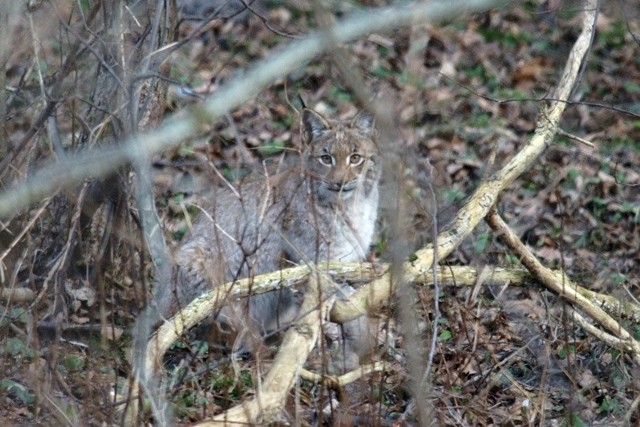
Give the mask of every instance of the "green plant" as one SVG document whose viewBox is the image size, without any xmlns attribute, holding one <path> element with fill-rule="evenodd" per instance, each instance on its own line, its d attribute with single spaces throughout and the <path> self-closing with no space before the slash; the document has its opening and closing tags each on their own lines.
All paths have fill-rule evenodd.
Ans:
<svg viewBox="0 0 640 427">
<path fill-rule="evenodd" d="M 441 331 L 438 336 L 438 340 L 441 342 L 446 342 L 451 340 L 453 336 L 451 331 L 448 329 L 444 329 L 446 330 Z"/>
<path fill-rule="evenodd" d="M 562 421 L 560 424 L 561 426 L 580 427 L 587 427 L 589 424 L 582 420 L 578 414 L 574 412 L 571 412 L 567 414 L 567 415 Z"/>
<path fill-rule="evenodd" d="M 381 65 L 372 70 L 371 72 L 374 77 L 382 79 L 394 76 L 394 71 L 389 68 L 385 66 Z"/>
<path fill-rule="evenodd" d="M 348 103 L 353 102 L 353 98 L 350 92 L 338 86 L 332 86 L 329 91 L 329 98 L 331 99 L 335 99 L 342 102 L 346 102 Z"/>
<path fill-rule="evenodd" d="M 285 150 L 285 146 L 284 142 L 278 139 L 272 139 L 274 140 L 269 140 L 260 146 L 259 145 L 256 149 L 261 155 L 266 157 L 281 153 Z"/>
<path fill-rule="evenodd" d="M 462 200 L 466 195 L 463 191 L 457 188 L 453 187 L 452 188 L 446 189 L 443 194 L 446 204 L 450 205 L 458 202 Z"/>
<path fill-rule="evenodd" d="M 575 345 L 571 344 L 567 345 L 569 346 L 562 346 L 558 352 L 558 357 L 561 359 L 565 359 L 571 355 L 575 355 L 576 353 L 576 349 Z"/>
<path fill-rule="evenodd" d="M 24 386 L 10 379 L 5 378 L 5 379 L 0 380 L 0 390 L 2 390 L 9 396 L 18 399 L 26 404 L 32 404 L 35 400 L 35 395 Z"/>
<path fill-rule="evenodd" d="M 288 114 L 284 116 L 275 121 L 274 124 L 276 128 L 288 130 L 292 128 L 294 124 L 295 114 Z"/>
<path fill-rule="evenodd" d="M 0 317 L 0 327 L 3 327 L 9 324 L 14 323 L 26 324 L 28 321 L 29 315 L 26 309 L 21 307 L 16 307 L 18 308 L 13 308 L 7 311 L 7 312 L 4 316 Z"/>
<path fill-rule="evenodd" d="M 8 337 L 4 342 L 1 352 L 6 354 L 15 358 L 21 357 L 32 358 L 36 356 L 36 351 L 27 344 L 24 340 L 14 337 Z"/>
<path fill-rule="evenodd" d="M 83 370 L 85 367 L 85 358 L 77 355 L 72 354 L 64 357 L 63 361 L 63 365 L 67 372 L 77 372 Z"/>
<path fill-rule="evenodd" d="M 516 255 L 509 253 L 508 252 L 505 256 L 505 258 L 506 262 L 510 265 L 519 265 L 520 263 L 518 258 Z"/>
<path fill-rule="evenodd" d="M 232 398 L 237 399 L 241 397 L 245 392 L 253 386 L 253 376 L 249 370 L 245 369 L 240 371 L 237 382 L 234 376 L 220 370 L 214 372 L 210 379 L 209 388 L 214 393 L 219 394 L 228 392 Z"/>
<path fill-rule="evenodd" d="M 624 412 L 623 407 L 619 400 L 609 396 L 605 396 L 602 401 L 598 408 L 597 413 L 609 413 L 620 414 Z"/>
<path fill-rule="evenodd" d="M 241 179 L 246 176 L 250 173 L 247 169 L 243 168 L 238 168 L 224 167 L 222 169 L 222 173 L 225 178 L 231 182 Z"/>
<path fill-rule="evenodd" d="M 191 156 L 195 154 L 195 150 L 193 146 L 191 145 L 181 145 L 178 150 L 178 154 L 183 157 L 187 157 Z"/>
<path fill-rule="evenodd" d="M 627 29 L 625 25 L 622 21 L 615 21 L 607 30 L 603 31 L 599 34 L 599 39 L 603 47 L 605 47 L 609 49 L 613 48 L 613 49 L 622 47 L 625 43 L 625 37 L 627 33 Z"/>
<path fill-rule="evenodd" d="M 484 253 L 487 247 L 491 242 L 491 234 L 487 232 L 485 232 L 476 237 L 476 238 L 473 243 L 474 249 L 476 253 Z"/>
</svg>

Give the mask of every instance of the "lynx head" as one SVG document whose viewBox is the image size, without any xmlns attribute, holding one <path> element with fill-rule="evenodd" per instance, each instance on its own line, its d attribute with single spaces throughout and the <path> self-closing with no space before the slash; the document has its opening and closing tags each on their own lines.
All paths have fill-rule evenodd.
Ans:
<svg viewBox="0 0 640 427">
<path fill-rule="evenodd" d="M 374 117 L 366 112 L 362 112 L 350 122 L 331 124 L 318 113 L 306 108 L 302 113 L 302 136 L 304 147 L 303 156 L 306 170 L 312 180 L 315 193 L 321 203 L 334 203 L 339 200 L 345 201 L 351 199 L 357 194 L 361 197 L 367 197 L 376 186 L 380 176 L 380 166 L 377 162 L 379 153 L 375 138 Z"/>
</svg>

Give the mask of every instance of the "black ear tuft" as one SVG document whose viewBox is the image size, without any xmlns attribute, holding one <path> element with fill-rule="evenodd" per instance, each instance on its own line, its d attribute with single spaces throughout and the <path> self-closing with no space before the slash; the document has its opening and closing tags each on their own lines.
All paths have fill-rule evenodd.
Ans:
<svg viewBox="0 0 640 427">
<path fill-rule="evenodd" d="M 331 127 L 326 120 L 318 113 L 312 110 L 305 108 L 302 113 L 302 128 L 303 142 L 308 144 L 314 139 L 318 137 L 325 131 Z"/>
<path fill-rule="evenodd" d="M 369 135 L 374 132 L 375 126 L 375 121 L 374 116 L 370 113 L 366 111 L 363 111 L 355 117 L 351 123 L 351 127 L 356 129 L 364 135 Z"/>
</svg>

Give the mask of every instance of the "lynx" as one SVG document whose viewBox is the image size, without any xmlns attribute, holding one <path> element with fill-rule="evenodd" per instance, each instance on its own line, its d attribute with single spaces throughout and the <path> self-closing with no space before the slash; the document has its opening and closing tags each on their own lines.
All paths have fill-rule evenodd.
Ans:
<svg viewBox="0 0 640 427">
<path fill-rule="evenodd" d="M 380 167 L 372 115 L 364 112 L 348 123 L 331 123 L 314 110 L 304 109 L 301 115 L 302 148 L 296 165 L 274 175 L 250 178 L 236 187 L 217 190 L 212 205 L 195 220 L 191 231 L 179 248 L 175 256 L 176 265 L 174 302 L 183 306 L 213 287 L 237 279 L 274 271 L 294 264 L 333 261 L 355 262 L 364 260 L 373 237 L 377 214 Z M 290 290 L 250 296 L 249 303 L 240 301 L 226 306 L 217 317 L 219 322 L 262 335 L 268 334 L 284 326 L 294 318 L 298 305 Z"/>
</svg>

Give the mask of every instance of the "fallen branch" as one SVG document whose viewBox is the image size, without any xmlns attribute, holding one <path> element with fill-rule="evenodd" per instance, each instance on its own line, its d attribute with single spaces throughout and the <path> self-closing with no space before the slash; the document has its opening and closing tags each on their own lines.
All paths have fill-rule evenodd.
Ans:
<svg viewBox="0 0 640 427">
<path fill-rule="evenodd" d="M 492 209 L 486 219 L 491 228 L 498 233 L 507 246 L 518 256 L 521 261 L 538 281 L 574 305 L 582 309 L 593 319 L 608 330 L 611 334 L 619 339 L 616 346 L 621 347 L 632 353 L 635 361 L 640 365 L 640 343 L 617 321 L 604 310 L 593 303 L 579 292 L 579 288 L 567 275 L 562 272 L 553 271 L 543 266 L 540 262 L 527 248 L 496 212 Z M 591 327 L 585 329 L 611 345 L 613 341 L 603 334 L 595 333 Z"/>
<path fill-rule="evenodd" d="M 311 271 L 307 265 L 261 275 L 252 278 L 229 283 L 203 294 L 158 328 L 148 344 L 146 367 L 155 372 L 161 365 L 162 358 L 168 347 L 189 329 L 195 326 L 214 313 L 224 304 L 231 300 L 270 291 L 299 286 L 307 282 Z M 520 285 L 536 279 L 527 270 L 518 268 L 485 267 L 482 271 L 466 266 L 439 267 L 436 271 L 436 281 L 451 286 L 473 286 L 484 276 L 487 285 L 498 284 Z M 389 267 L 385 264 L 376 267 L 368 263 L 336 263 L 328 263 L 321 272 L 328 274 L 337 282 L 345 282 L 361 281 L 365 278 L 379 277 Z M 579 292 L 588 296 L 591 301 L 611 311 L 611 315 L 621 315 L 640 322 L 640 307 L 631 303 L 623 303 L 613 297 L 594 292 L 577 286 Z M 339 323 L 344 323 L 352 312 L 348 299 L 340 305 L 347 308 L 345 313 L 333 307 L 330 320 Z M 431 285 L 435 282 L 432 274 L 425 277 L 414 277 L 410 282 Z"/>
<path fill-rule="evenodd" d="M 337 377 L 321 375 L 303 368 L 300 373 L 300 377 L 305 380 L 318 383 L 325 382 L 329 382 L 332 387 L 343 387 L 371 373 L 384 371 L 385 366 L 384 362 L 379 361 L 374 363 L 359 366 L 358 368 Z"/>
<path fill-rule="evenodd" d="M 19 303 L 30 302 L 34 300 L 36 296 L 34 292 L 30 289 L 20 287 L 22 288 L 0 288 L 0 300 L 9 301 L 15 303 Z"/>
<path fill-rule="evenodd" d="M 231 300 L 255 294 L 293 286 L 308 282 L 310 278 L 310 267 L 296 267 L 230 283 L 218 287 L 197 298 L 166 322 L 162 324 L 152 336 L 146 346 L 146 353 L 140 366 L 134 366 L 133 377 L 128 380 L 129 387 L 121 392 L 117 397 L 116 401 L 134 402 L 139 396 L 139 384 L 138 379 L 142 375 L 154 377 L 161 366 L 162 357 L 171 344 L 175 341 L 190 328 L 196 325 L 219 310 L 221 306 Z M 335 272 L 334 268 L 341 268 L 338 276 L 343 278 L 356 276 L 362 279 L 364 273 L 373 274 L 375 270 L 371 264 L 329 264 L 329 270 Z M 137 415 L 137 409 L 134 404 L 127 404 L 125 416 L 127 425 L 133 425 Z M 310 313 L 318 310 L 318 298 L 308 312 Z M 306 313 L 305 309 L 304 302 L 299 313 Z M 249 406 L 253 412 L 255 406 Z M 305 296 L 305 301 L 311 297 Z M 283 345 L 279 354 L 282 353 Z"/>
<path fill-rule="evenodd" d="M 308 282 L 311 269 L 306 266 L 301 266 L 262 275 L 232 283 L 228 283 L 199 297 L 166 322 L 157 330 L 148 343 L 145 359 L 146 369 L 154 375 L 161 367 L 162 358 L 170 345 L 187 331 L 218 310 L 221 305 L 232 299 L 246 297 L 252 294 L 277 290 L 286 287 L 296 287 Z M 517 286 L 537 280 L 527 269 L 515 268 L 485 267 L 481 270 L 466 266 L 437 267 L 435 279 L 443 285 L 460 287 L 477 285 L 480 280 L 482 285 L 504 285 Z M 388 269 L 388 265 L 384 264 L 377 266 L 367 263 L 329 263 L 324 266 L 324 273 L 331 275 L 336 282 L 361 281 L 381 276 Z M 612 316 L 620 316 L 640 323 L 640 307 L 632 303 L 620 301 L 611 296 L 591 291 L 576 285 L 576 290 L 594 305 L 601 307 Z M 347 302 L 347 313 L 342 313 L 333 307 L 331 320 L 337 323 L 348 318 L 352 311 Z M 426 287 L 434 284 L 434 276 L 430 274 L 422 278 L 415 277 L 412 283 L 420 283 Z M 347 375 L 364 375 L 357 369 L 354 374 L 349 373 L 336 379 L 338 385 L 345 385 L 351 381 Z M 128 396 L 126 391 L 120 394 L 119 399 L 137 397 L 137 386 L 134 382 L 130 389 L 134 391 L 134 396 Z M 303 377 L 309 380 L 316 380 L 320 377 L 307 373 Z M 553 274 L 560 275 L 559 271 L 553 270 Z"/>
<path fill-rule="evenodd" d="M 308 313 L 295 323 L 286 333 L 277 355 L 261 387 L 256 388 L 257 396 L 253 399 L 236 406 L 215 417 L 212 421 L 198 424 L 199 427 L 232 424 L 268 424 L 282 420 L 281 414 L 286 402 L 286 398 L 309 354 L 315 346 L 318 337 L 321 330 L 322 320 L 326 318 L 329 307 L 334 303 L 335 295 L 318 303 L 323 295 L 330 293 L 335 284 L 325 276 L 320 274 L 314 274 L 309 282 L 303 303 L 300 309 L 300 313 Z"/>
<path fill-rule="evenodd" d="M 440 259 L 444 258 L 465 240 L 495 204 L 499 194 L 525 171 L 529 169 L 553 140 L 566 105 L 575 86 L 581 69 L 586 60 L 595 31 L 595 24 L 597 13 L 597 0 L 585 0 L 581 32 L 570 53 L 559 84 L 548 107 L 544 109 L 539 116 L 536 129 L 530 141 L 505 165 L 480 185 L 444 232 L 437 236 L 437 252 Z M 395 287 L 389 274 L 385 274 L 353 295 L 349 303 L 337 302 L 332 311 L 350 312 L 345 320 L 357 318 L 362 312 L 382 304 L 393 294 Z M 403 276 L 397 280 L 401 282 L 408 282 L 415 278 L 426 278 L 432 266 L 434 258 L 434 249 L 431 244 L 416 253 L 416 261 L 406 262 L 403 267 Z"/>
</svg>

